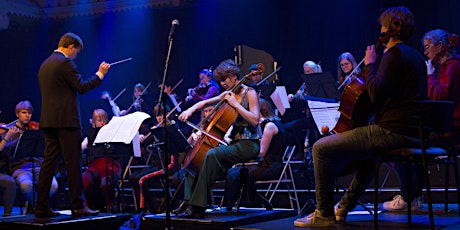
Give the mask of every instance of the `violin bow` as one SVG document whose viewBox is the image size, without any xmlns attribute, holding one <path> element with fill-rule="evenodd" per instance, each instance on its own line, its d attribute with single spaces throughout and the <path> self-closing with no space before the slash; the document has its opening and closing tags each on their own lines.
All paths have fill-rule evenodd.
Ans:
<svg viewBox="0 0 460 230">
<path fill-rule="evenodd" d="M 126 91 L 126 88 L 123 89 L 123 90 L 118 93 L 116 97 L 111 100 L 114 101 Z"/>
<path fill-rule="evenodd" d="M 195 129 L 199 131 L 213 139 L 226 146 L 228 145 L 227 143 L 221 140 L 217 137 L 201 128 L 200 128 L 191 122 L 190 121 L 186 121 L 186 124 Z"/>
<path fill-rule="evenodd" d="M 173 86 L 170 91 L 171 93 L 183 82 L 183 78 L 179 80 L 176 84 L 176 85 Z"/>
<path fill-rule="evenodd" d="M 340 90 L 345 84 L 352 76 L 357 70 L 362 63 L 364 62 L 364 58 L 363 58 L 360 63 L 358 63 L 354 69 L 353 69 L 351 73 L 347 75 L 343 82 L 338 86 L 338 90 Z"/>
<path fill-rule="evenodd" d="M 166 117 L 168 117 L 181 105 L 182 101 L 180 101 L 171 111 L 167 113 Z M 151 128 L 152 129 L 158 128 L 164 121 L 163 120 L 158 124 L 156 125 Z"/>
<path fill-rule="evenodd" d="M 279 71 L 282 67 L 281 65 L 280 67 L 279 67 L 274 71 L 268 75 L 262 80 L 258 83 L 255 85 L 258 86 L 264 82 L 270 77 Z"/>
</svg>

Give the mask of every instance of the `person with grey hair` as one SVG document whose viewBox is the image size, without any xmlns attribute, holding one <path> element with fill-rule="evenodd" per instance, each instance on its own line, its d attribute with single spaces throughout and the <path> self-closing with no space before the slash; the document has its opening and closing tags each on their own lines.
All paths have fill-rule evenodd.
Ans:
<svg viewBox="0 0 460 230">
<path fill-rule="evenodd" d="M 455 47 L 459 37 L 441 29 L 429 30 L 423 37 L 422 42 L 424 49 L 424 54 L 429 58 L 426 62 L 427 69 L 428 91 L 428 95 L 431 100 L 455 101 L 454 122 L 454 144 L 460 144 L 460 57 L 456 52 Z M 422 207 L 423 199 L 422 194 L 422 190 L 425 185 L 422 165 L 418 164 L 412 165 L 408 163 L 396 162 L 394 168 L 397 173 L 400 183 L 400 195 L 396 195 L 392 200 L 383 203 L 383 208 L 388 211 L 407 211 L 408 207 L 408 197 L 415 197 L 411 202 L 411 210 L 416 210 Z M 444 135 L 438 135 L 430 134 L 430 143 L 434 146 L 449 148 L 450 134 Z M 407 177 L 408 167 L 410 168 L 412 177 L 409 184 Z M 407 187 L 410 183 L 411 187 Z"/>
</svg>

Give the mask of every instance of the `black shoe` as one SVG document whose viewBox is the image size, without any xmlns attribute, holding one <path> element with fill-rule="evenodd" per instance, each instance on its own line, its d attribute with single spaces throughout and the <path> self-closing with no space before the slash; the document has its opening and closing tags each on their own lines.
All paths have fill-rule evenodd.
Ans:
<svg viewBox="0 0 460 230">
<path fill-rule="evenodd" d="M 97 210 L 92 210 L 87 207 L 84 207 L 84 208 L 76 210 L 72 210 L 72 217 L 74 218 L 84 216 L 94 216 L 99 214 L 99 211 Z"/>
<path fill-rule="evenodd" d="M 256 198 L 256 202 L 260 203 L 266 210 L 273 210 L 273 206 L 272 205 L 265 197 L 258 193 L 257 192 Z"/>
<path fill-rule="evenodd" d="M 205 209 L 206 208 L 197 206 L 191 205 L 189 205 L 186 211 L 178 217 L 185 218 L 204 218 Z"/>
<path fill-rule="evenodd" d="M 43 218 L 47 218 L 59 216 L 61 214 L 58 212 L 56 212 L 50 209 L 44 210 L 39 210 L 37 209 L 34 211 L 35 217 Z"/>
<path fill-rule="evenodd" d="M 179 207 L 171 211 L 171 213 L 176 214 L 182 213 L 186 211 L 188 206 L 188 201 L 185 201 L 185 200 L 178 206 Z"/>
</svg>

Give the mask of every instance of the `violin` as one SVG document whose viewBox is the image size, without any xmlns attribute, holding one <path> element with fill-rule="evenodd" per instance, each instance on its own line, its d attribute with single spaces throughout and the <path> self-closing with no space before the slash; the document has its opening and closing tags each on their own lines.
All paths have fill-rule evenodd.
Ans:
<svg viewBox="0 0 460 230">
<path fill-rule="evenodd" d="M 2 135 L 6 133 L 12 127 L 17 126 L 18 119 L 15 120 L 7 124 L 0 124 L 0 135 Z M 19 129 L 28 130 L 38 130 L 39 128 L 39 123 L 34 121 L 30 121 L 28 124 L 24 124 L 24 126 L 22 127 L 18 127 Z"/>
<path fill-rule="evenodd" d="M 1 125 L 0 123 L 0 135 L 2 135 L 8 131 L 9 129 L 10 128 L 16 125 L 16 122 L 19 120 L 17 119 L 7 124 L 2 123 Z"/>
</svg>

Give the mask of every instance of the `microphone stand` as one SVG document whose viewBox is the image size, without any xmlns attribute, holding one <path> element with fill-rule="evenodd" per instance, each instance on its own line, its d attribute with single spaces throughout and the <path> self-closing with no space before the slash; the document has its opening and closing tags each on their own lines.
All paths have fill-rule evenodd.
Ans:
<svg viewBox="0 0 460 230">
<path fill-rule="evenodd" d="M 168 69 L 170 56 L 172 48 L 173 40 L 174 35 L 172 30 L 169 35 L 168 40 L 168 48 L 163 77 L 159 97 L 159 102 L 163 107 L 163 119 L 164 127 L 163 131 L 164 143 L 163 148 L 164 160 L 164 165 L 167 167 L 164 167 L 164 177 L 165 181 L 164 185 L 164 189 L 166 200 L 165 205 L 166 211 L 165 209 L 166 217 L 166 230 L 172 229 L 171 228 L 170 206 L 169 179 L 168 181 L 169 170 L 167 166 L 169 165 L 168 148 L 167 122 L 167 116 L 166 107 L 167 103 L 166 96 L 164 90 L 164 86 Z M 172 24 L 173 28 L 176 25 Z"/>
</svg>

